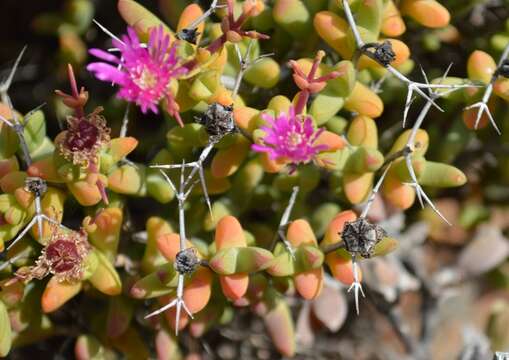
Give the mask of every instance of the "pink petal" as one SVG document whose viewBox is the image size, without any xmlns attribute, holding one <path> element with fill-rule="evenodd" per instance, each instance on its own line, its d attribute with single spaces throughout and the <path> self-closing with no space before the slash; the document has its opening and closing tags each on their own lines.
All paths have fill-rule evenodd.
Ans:
<svg viewBox="0 0 509 360">
<path fill-rule="evenodd" d="M 126 79 L 125 78 L 126 74 L 119 70 L 115 67 L 109 64 L 100 62 L 95 62 L 87 65 L 87 70 L 94 73 L 94 74 L 99 80 L 111 82 L 118 84 L 124 84 Z"/>
<path fill-rule="evenodd" d="M 89 53 L 94 56 L 103 60 L 111 62 L 116 63 L 118 64 L 120 61 L 116 56 L 109 53 L 100 49 L 94 48 L 90 49 L 89 48 Z"/>
</svg>

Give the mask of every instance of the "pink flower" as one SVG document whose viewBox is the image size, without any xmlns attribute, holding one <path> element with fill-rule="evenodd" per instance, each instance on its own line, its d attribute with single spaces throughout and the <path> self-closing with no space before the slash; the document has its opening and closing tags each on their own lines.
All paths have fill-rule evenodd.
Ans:
<svg viewBox="0 0 509 360">
<path fill-rule="evenodd" d="M 260 128 L 265 132 L 265 136 L 261 140 L 261 144 L 253 144 L 252 149 L 257 152 L 266 152 L 271 160 L 282 160 L 296 165 L 302 163 L 307 163 L 315 158 L 318 153 L 329 148 L 325 145 L 314 145 L 318 137 L 323 131 L 323 129 L 315 130 L 311 117 L 309 116 L 296 115 L 293 107 L 290 107 L 288 114 L 284 113 L 280 113 L 276 118 L 268 114 L 263 114 L 262 117 L 268 125 Z"/>
<path fill-rule="evenodd" d="M 120 53 L 119 57 L 99 49 L 90 49 L 89 52 L 105 62 L 92 62 L 87 66 L 87 70 L 93 73 L 100 80 L 116 84 L 120 86 L 118 97 L 137 104 L 145 114 L 148 109 L 157 114 L 158 110 L 157 106 L 161 100 L 166 99 L 168 106 L 168 112 L 175 117 L 181 123 L 177 105 L 169 88 L 171 80 L 186 73 L 187 69 L 179 65 L 180 59 L 176 53 L 176 43 L 170 44 L 170 36 L 164 33 L 163 26 L 150 29 L 149 40 L 146 46 L 142 45 L 134 29 L 129 27 L 126 35 L 122 36 L 122 41 L 114 39 L 112 44 L 119 49 Z"/>
</svg>

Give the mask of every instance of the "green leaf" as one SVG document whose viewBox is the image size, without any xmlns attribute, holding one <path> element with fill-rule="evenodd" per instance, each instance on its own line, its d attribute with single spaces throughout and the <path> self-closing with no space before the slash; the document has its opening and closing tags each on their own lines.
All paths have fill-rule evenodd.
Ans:
<svg viewBox="0 0 509 360">
<path fill-rule="evenodd" d="M 291 315 L 289 307 L 285 300 L 278 296 L 275 300 L 275 305 L 271 307 L 269 311 L 264 316 L 264 321 L 268 332 L 273 341 L 274 345 L 283 356 L 292 357 L 295 353 L 295 345 L 296 347 L 294 324 Z"/>
<path fill-rule="evenodd" d="M 325 123 L 335 115 L 342 108 L 344 103 L 344 98 L 340 97 L 334 92 L 326 88 L 326 89 L 317 95 L 313 101 L 310 107 L 309 113 L 313 118 L 317 126 L 323 125 Z"/>
<path fill-rule="evenodd" d="M 307 271 L 321 267 L 323 263 L 324 259 L 324 255 L 322 251 L 316 246 L 312 245 L 304 245 L 298 247 L 295 252 L 296 261 L 295 268 L 295 273 L 299 273 Z"/>
<path fill-rule="evenodd" d="M 75 25 L 76 29 L 79 34 L 83 34 L 90 27 L 94 14 L 94 4 L 89 0 L 72 0 L 66 4 L 66 16 L 69 22 Z"/>
<path fill-rule="evenodd" d="M 131 321 L 134 309 L 134 305 L 132 300 L 122 296 L 111 297 L 109 304 L 107 319 L 107 333 L 108 337 L 115 338 L 123 334 L 127 329 Z"/>
<path fill-rule="evenodd" d="M 374 252 L 373 256 L 384 256 L 395 250 L 398 246 L 399 244 L 397 240 L 393 238 L 388 237 L 384 237 L 380 242 L 375 245 Z"/>
<path fill-rule="evenodd" d="M 44 113 L 40 110 L 39 110 L 31 114 L 27 114 L 24 120 L 25 124 L 24 129 L 24 136 L 30 151 L 31 152 L 37 149 L 41 145 L 45 138 L 46 134 L 46 126 Z"/>
<path fill-rule="evenodd" d="M 3 302 L 0 301 L 0 356 L 2 357 L 7 356 L 10 350 L 12 343 L 12 333 L 9 316 L 7 309 Z"/>
<path fill-rule="evenodd" d="M 97 256 L 98 260 L 98 264 L 96 269 L 92 276 L 88 279 L 93 286 L 100 291 L 108 295 L 119 295 L 122 289 L 122 284 L 119 276 L 113 265 L 108 261 L 107 257 L 97 250 L 93 250 Z"/>
<path fill-rule="evenodd" d="M 158 267 L 155 271 L 139 280 L 134 284 L 130 291 L 131 296 L 138 299 L 142 298 L 145 299 L 157 297 L 170 293 L 175 290 L 178 280 L 178 273 L 176 272 L 172 263 L 167 263 Z"/>
<path fill-rule="evenodd" d="M 14 130 L 13 130 L 2 122 L 0 122 L 0 159 L 3 159 L 11 157 L 15 154 L 18 148 L 19 140 Z"/>
<path fill-rule="evenodd" d="M 280 255 L 276 256 L 272 262 L 267 270 L 268 274 L 278 277 L 292 276 L 295 272 L 295 264 L 292 257 L 288 251 L 283 251 Z"/>
<path fill-rule="evenodd" d="M 217 273 L 223 275 L 230 275 L 240 273 L 250 273 L 260 271 L 266 269 L 270 264 L 273 259 L 273 254 L 265 249 L 257 247 L 233 247 L 220 250 L 209 261 L 210 267 Z"/>
<path fill-rule="evenodd" d="M 173 37 L 173 32 L 167 27 L 165 23 L 161 21 L 158 17 L 141 5 L 135 1 L 131 0 L 118 0 L 118 9 L 120 14 L 127 24 L 135 28 L 139 35 L 147 35 L 150 28 L 162 25 L 165 31 Z"/>
<path fill-rule="evenodd" d="M 441 187 L 453 187 L 460 186 L 466 183 L 466 176 L 462 171 L 451 165 L 428 161 L 426 161 L 426 164 L 422 173 L 419 177 L 419 183 L 424 186 Z"/>
<path fill-rule="evenodd" d="M 78 359 L 103 360 L 110 360 L 117 359 L 115 355 L 112 351 L 105 348 L 103 346 L 96 338 L 89 335 L 80 335 L 77 340 L 75 346 L 75 354 Z"/>
<path fill-rule="evenodd" d="M 339 72 L 341 75 L 334 79 L 328 81 L 326 89 L 329 89 L 337 95 L 337 96 L 345 98 L 349 96 L 353 89 L 355 85 L 356 81 L 356 73 L 355 68 L 352 62 L 347 60 L 343 60 L 333 66 L 330 70 Z"/>
</svg>

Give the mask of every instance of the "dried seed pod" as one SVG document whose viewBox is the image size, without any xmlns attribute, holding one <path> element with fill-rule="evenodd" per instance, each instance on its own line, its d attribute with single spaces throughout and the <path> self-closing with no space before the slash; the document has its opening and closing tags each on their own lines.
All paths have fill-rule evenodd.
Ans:
<svg viewBox="0 0 509 360">
<path fill-rule="evenodd" d="M 51 273 L 56 277 L 59 282 L 74 282 L 82 280 L 85 269 L 85 260 L 91 249 L 90 245 L 87 238 L 87 234 L 82 228 L 78 231 L 64 231 L 57 227 L 55 227 L 52 235 L 48 243 L 42 251 L 34 266 L 19 268 L 15 275 L 18 279 L 27 282 L 34 278 L 41 279 Z"/>
<path fill-rule="evenodd" d="M 369 43 L 364 45 L 361 49 L 363 53 L 366 53 L 380 64 L 385 67 L 387 67 L 396 59 L 396 55 L 394 51 L 391 42 L 387 41 L 387 40 L 380 44 L 376 43 Z M 369 49 L 373 49 L 373 52 L 369 51 Z"/>
<path fill-rule="evenodd" d="M 233 106 L 225 106 L 218 103 L 212 103 L 208 108 L 206 112 L 200 117 L 195 118 L 198 123 L 204 126 L 212 141 L 217 142 L 224 136 L 237 130 L 234 120 L 233 113 Z"/>
<path fill-rule="evenodd" d="M 92 163 L 96 161 L 102 146 L 110 143 L 110 129 L 107 125 L 104 117 L 100 115 L 102 109 L 100 106 L 89 115 L 80 118 L 71 116 L 67 119 L 68 127 L 62 140 L 58 141 L 56 145 L 62 155 L 68 160 L 79 166 L 87 167 L 91 161 Z"/>
<path fill-rule="evenodd" d="M 27 177 L 25 180 L 25 190 L 39 197 L 46 193 L 48 187 L 46 181 L 38 177 Z"/>
<path fill-rule="evenodd" d="M 344 229 L 340 235 L 345 244 L 345 247 L 347 251 L 353 254 L 360 254 L 363 258 L 368 258 L 372 256 L 374 252 L 375 245 L 382 240 L 382 238 L 386 236 L 385 230 L 380 226 L 369 222 L 364 218 L 360 218 L 353 221 L 345 223 Z"/>
<path fill-rule="evenodd" d="M 183 29 L 177 33 L 177 37 L 181 40 L 188 42 L 195 45 L 197 40 L 198 35 L 200 34 L 197 30 L 197 28 L 185 28 Z"/>
<path fill-rule="evenodd" d="M 196 250 L 193 248 L 188 248 L 177 252 L 175 260 L 174 267 L 177 272 L 181 274 L 189 274 L 194 272 L 196 268 L 199 264 L 199 260 L 196 254 Z"/>
<path fill-rule="evenodd" d="M 502 62 L 502 63 L 498 68 L 496 72 L 499 75 L 506 78 L 509 78 L 509 59 L 507 59 Z"/>
</svg>

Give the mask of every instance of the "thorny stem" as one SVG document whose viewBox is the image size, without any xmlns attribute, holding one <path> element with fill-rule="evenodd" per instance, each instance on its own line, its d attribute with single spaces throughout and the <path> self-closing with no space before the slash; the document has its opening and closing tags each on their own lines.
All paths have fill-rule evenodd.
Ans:
<svg viewBox="0 0 509 360">
<path fill-rule="evenodd" d="M 40 106 L 28 113 L 25 117 L 24 124 L 21 124 L 15 111 L 8 93 L 16 72 L 26 48 L 26 45 L 18 56 L 6 80 L 0 84 L 0 95 L 2 100 L 10 109 L 12 116 L 12 122 L 0 115 L 0 118 L 5 124 L 13 129 L 17 134 L 25 163 L 29 167 L 32 163 L 32 159 L 24 134 L 24 127 L 28 122 L 32 114 L 42 106 Z M 35 215 L 24 228 L 9 245 L 6 250 L 8 250 L 27 234 L 26 233 L 37 223 L 39 237 L 41 237 L 43 233 L 43 221 L 45 220 L 50 223 L 65 229 L 66 227 L 44 214 L 42 210 L 40 193 L 34 193 L 34 201 Z"/>
<path fill-rule="evenodd" d="M 359 282 L 357 257 L 355 253 L 352 253 L 352 269 L 354 280 L 348 290 L 349 293 L 353 288 L 355 299 L 355 303 L 357 315 L 359 315 L 359 292 L 365 297 L 362 287 L 360 280 Z M 392 164 L 392 162 L 389 162 L 384 171 L 372 191 L 370 196 L 367 201 L 359 218 L 366 218 L 368 214 L 370 208 Z M 327 254 L 340 248 L 345 248 L 344 241 L 342 241 L 327 247 L 322 250 Z"/>
<path fill-rule="evenodd" d="M 392 163 L 389 163 L 387 167 L 385 169 L 372 191 L 366 203 L 360 216 L 360 218 L 366 218 L 370 209 L 371 206 L 385 178 L 389 170 Z"/>
<path fill-rule="evenodd" d="M 417 133 L 421 126 L 433 103 L 433 101 L 443 95 L 455 90 L 455 88 L 452 88 L 441 94 L 429 89 L 430 93 L 429 99 L 424 106 L 412 128 L 407 142 L 403 149 L 393 154 L 387 158 L 382 166 L 385 170 L 373 189 L 361 213 L 360 218 L 366 218 L 370 208 L 386 176 L 393 161 L 401 156 L 405 159 L 409 174 L 412 180 L 411 186 L 414 187 L 421 205 L 424 206 L 422 197 L 432 208 L 446 223 L 450 225 L 446 218 L 442 215 L 422 189 L 418 182 L 415 172 L 413 168 L 411 156 L 416 147 L 415 140 Z M 359 314 L 359 292 L 365 297 L 362 286 L 358 278 L 358 267 L 356 254 L 352 254 L 352 268 L 354 280 L 347 292 L 354 290 L 355 302 L 357 314 Z M 345 247 L 343 241 L 332 245 L 322 249 L 325 254 Z M 442 81 L 447 75 L 452 65 L 450 65 L 442 77 Z M 426 80 L 427 82 L 427 76 L 423 74 Z"/>
<path fill-rule="evenodd" d="M 502 65 L 504 61 L 508 58 L 509 54 L 509 43 L 505 48 L 501 56 L 497 65 L 497 69 L 494 73 L 491 79 L 489 84 L 487 85 L 481 101 L 466 107 L 465 110 L 473 109 L 474 108 L 478 108 L 476 119 L 473 128 L 477 130 L 482 116 L 485 111 L 490 122 L 498 134 L 501 135 L 501 132 L 496 124 L 494 119 L 488 106 L 488 103 L 491 97 L 493 90 L 494 85 L 499 75 L 498 71 Z"/>
<path fill-rule="evenodd" d="M 337 250 L 346 248 L 345 243 L 342 241 L 340 241 L 333 244 L 321 247 L 322 252 L 326 255 L 330 253 L 334 252 Z"/>
<path fill-rule="evenodd" d="M 286 228 L 289 224 L 289 219 L 292 211 L 295 204 L 298 193 L 300 189 L 299 186 L 294 186 L 287 206 L 284 211 L 279 224 L 278 229 L 275 235 L 271 244 L 270 251 L 272 252 L 276 245 L 278 238 L 282 240 L 285 246 L 285 247 L 295 261 L 295 251 L 292 246 L 286 238 L 285 233 Z"/>
<path fill-rule="evenodd" d="M 24 257 L 26 255 L 22 252 L 19 253 L 10 259 L 6 259 L 3 263 L 0 264 L 0 271 L 3 271 L 7 266 L 11 265 L 18 260 Z"/>
<path fill-rule="evenodd" d="M 406 120 L 412 100 L 412 96 L 414 91 L 424 98 L 440 111 L 444 111 L 434 102 L 434 99 L 430 97 L 422 90 L 423 88 L 430 89 L 436 89 L 440 88 L 447 89 L 457 89 L 476 86 L 475 85 L 467 84 L 453 85 L 437 84 L 421 83 L 413 81 L 408 78 L 396 69 L 390 65 L 385 68 L 399 80 L 407 85 L 408 89 L 406 102 L 404 110 L 403 121 L 403 127 L 405 127 Z M 365 43 L 362 39 L 358 30 L 353 14 L 352 14 L 348 0 L 342 0 L 345 15 L 355 38 L 356 45 L 359 51 L 363 51 Z"/>
<path fill-rule="evenodd" d="M 8 94 L 9 89 L 12 84 L 14 77 L 24 53 L 28 47 L 24 46 L 16 60 L 6 80 L 0 84 L 0 95 L 3 103 L 5 103 L 9 108 L 11 112 L 12 118 L 12 123 L 3 117 L 0 117 L 1 120 L 5 122 L 7 126 L 11 127 L 16 133 L 19 139 L 20 146 L 22 150 L 25 163 L 28 168 L 32 163 L 32 159 L 29 150 L 28 146 L 24 137 L 24 125 L 21 124 L 16 113 L 14 109 L 10 98 Z"/>
<path fill-rule="evenodd" d="M 179 226 L 179 251 L 181 252 L 187 249 L 186 241 L 185 220 L 185 212 L 184 205 L 195 183 L 192 183 L 187 189 L 187 182 L 184 176 L 186 165 L 183 161 L 181 166 L 180 183 L 178 190 L 171 180 L 164 171 L 163 169 L 159 169 L 172 189 L 176 193 L 176 197 L 178 202 Z M 188 315 L 193 319 L 193 315 L 187 307 L 183 298 L 185 275 L 184 273 L 179 273 L 177 286 L 176 297 L 169 303 L 157 310 L 145 316 L 146 319 L 161 313 L 174 306 L 176 307 L 176 318 L 175 327 L 176 335 L 178 335 L 180 315 L 183 308 Z"/>
<path fill-rule="evenodd" d="M 409 185 L 414 188 L 419 201 L 422 207 L 424 207 L 423 198 L 431 207 L 435 212 L 441 218 L 449 225 L 451 225 L 450 223 L 441 213 L 426 194 L 418 182 L 412 163 L 411 152 L 407 152 L 404 156 L 408 171 L 412 181 Z M 425 118 L 431 107 L 431 103 L 428 101 L 424 106 L 421 111 L 413 127 L 405 148 L 411 149 L 412 153 L 416 146 L 415 139 L 417 132 Z M 432 97 L 437 97 L 437 95 L 433 93 Z"/>
<path fill-rule="evenodd" d="M 227 5 L 219 5 L 217 4 L 218 0 L 213 0 L 208 10 L 204 12 L 201 16 L 196 19 L 190 24 L 186 27 L 191 30 L 196 28 L 204 21 L 209 17 L 210 17 L 215 10 L 219 8 L 225 7 Z"/>
<path fill-rule="evenodd" d="M 127 104 L 122 121 L 121 130 L 120 128 L 119 137 L 124 139 L 127 135 L 129 121 L 130 103 L 127 103 Z M 138 166 L 133 162 L 127 159 L 127 157 L 123 157 L 125 158 L 121 159 L 121 163 L 127 164 L 131 166 L 131 167 L 138 168 Z"/>
<path fill-rule="evenodd" d="M 188 163 L 176 164 L 161 164 L 151 165 L 150 168 L 165 169 L 181 169 L 183 172 L 185 168 L 192 168 L 191 172 L 187 177 L 184 183 L 184 188 L 187 187 L 197 172 L 198 172 L 199 178 L 204 196 L 211 215 L 213 215 L 212 212 L 210 199 L 207 188 L 204 173 L 203 164 L 212 150 L 216 142 L 211 141 L 202 151 L 199 157 L 196 161 Z M 176 194 L 178 192 L 173 188 L 172 188 Z"/>
<path fill-rule="evenodd" d="M 357 255 L 356 254 L 352 254 L 352 269 L 354 280 L 351 285 L 347 291 L 348 292 L 352 292 L 350 291 L 354 290 L 355 303 L 357 315 L 359 315 L 359 293 L 364 297 L 366 296 L 365 295 L 363 291 L 362 285 L 359 280 L 357 259 L 356 260 Z"/>
<path fill-rule="evenodd" d="M 29 167 L 32 163 L 32 158 L 29 150 L 28 145 L 24 136 L 24 125 L 19 121 L 18 116 L 13 106 L 10 98 L 7 92 L 2 92 L 1 96 L 4 103 L 7 104 L 13 118 L 11 122 L 2 116 L 0 116 L 0 119 L 5 122 L 7 126 L 11 127 L 16 133 L 18 137 L 20 146 L 23 154 L 23 158 L 27 167 Z"/>
<path fill-rule="evenodd" d="M 122 123 L 119 135 L 120 138 L 126 137 L 128 129 L 129 118 L 129 114 L 130 106 L 128 102 L 126 108 L 122 121 Z"/>
<path fill-rule="evenodd" d="M 231 97 L 233 101 L 238 96 L 238 92 L 245 73 L 250 66 L 255 64 L 264 58 L 274 55 L 273 53 L 265 54 L 259 56 L 251 62 L 250 57 L 252 48 L 254 44 L 254 40 L 251 40 L 249 43 L 244 56 L 240 53 L 240 50 L 237 44 L 235 44 L 235 48 L 239 62 L 240 66 L 239 71 L 235 79 L 235 83 L 232 92 Z"/>
<path fill-rule="evenodd" d="M 6 250 L 10 250 L 16 243 L 24 237 L 33 226 L 37 223 L 42 225 L 42 221 L 44 220 L 64 230 L 68 230 L 68 228 L 63 225 L 55 220 L 44 214 L 41 209 L 39 209 L 29 223 L 25 227 L 9 245 Z M 42 236 L 42 233 L 39 233 L 39 236 Z"/>
</svg>

